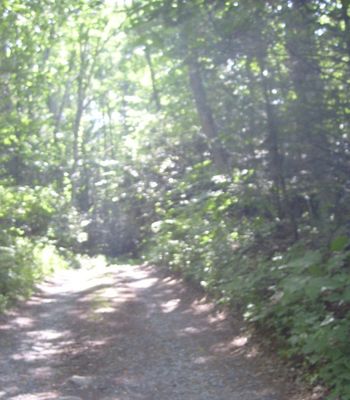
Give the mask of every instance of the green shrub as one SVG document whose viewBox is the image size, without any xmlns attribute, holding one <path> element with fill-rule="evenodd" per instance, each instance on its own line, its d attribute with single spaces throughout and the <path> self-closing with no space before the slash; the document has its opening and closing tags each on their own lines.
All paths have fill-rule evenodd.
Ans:
<svg viewBox="0 0 350 400">
<path fill-rule="evenodd" d="M 0 310 L 7 306 L 9 302 L 21 297 L 26 297 L 30 295 L 34 287 L 43 277 L 48 275 L 58 268 L 64 268 L 68 267 L 68 263 L 63 258 L 52 244 L 42 243 L 35 244 L 27 238 L 17 237 L 11 246 L 4 246 L 0 247 Z"/>
<path fill-rule="evenodd" d="M 301 242 L 279 252 L 264 248 L 258 243 L 259 231 L 271 238 L 274 227 L 268 222 L 241 219 L 239 226 L 227 218 L 227 210 L 223 205 L 226 201 L 225 195 L 219 193 L 199 200 L 190 202 L 182 208 L 170 209 L 161 219 L 152 225 L 154 236 L 150 242 L 150 255 L 153 262 L 159 265 L 167 265 L 171 270 L 180 271 L 183 275 L 196 281 L 215 296 L 219 302 L 237 306 L 243 311 L 246 320 L 268 332 L 280 346 L 281 355 L 298 361 L 304 367 L 310 382 L 321 382 L 330 388 L 329 399 L 346 399 L 350 397 L 350 349 L 349 345 L 350 329 L 350 251 L 346 249 L 349 243 L 345 237 L 338 237 L 327 247 L 314 248 Z"/>
</svg>

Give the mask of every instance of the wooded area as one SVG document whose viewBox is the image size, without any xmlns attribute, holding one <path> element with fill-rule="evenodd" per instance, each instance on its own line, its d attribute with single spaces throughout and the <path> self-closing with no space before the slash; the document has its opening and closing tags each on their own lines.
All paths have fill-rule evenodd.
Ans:
<svg viewBox="0 0 350 400">
<path fill-rule="evenodd" d="M 276 340 L 281 354 L 305 369 L 308 381 L 329 386 L 329 398 L 349 399 L 350 393 L 350 117 L 350 0 L 43 0 L 3 0 L 1 5 L 0 110 L 0 303 L 2 307 L 19 294 L 27 293 L 38 278 L 72 252 L 140 257 L 180 273 L 199 283 L 222 303 L 239 309 L 247 319 Z"/>
</svg>

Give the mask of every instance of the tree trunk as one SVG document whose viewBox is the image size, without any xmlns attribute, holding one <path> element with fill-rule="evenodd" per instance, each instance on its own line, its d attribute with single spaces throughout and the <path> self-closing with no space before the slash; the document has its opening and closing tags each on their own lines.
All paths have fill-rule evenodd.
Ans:
<svg viewBox="0 0 350 400">
<path fill-rule="evenodd" d="M 276 120 L 275 112 L 270 97 L 270 89 L 267 79 L 262 72 L 265 70 L 265 61 L 262 55 L 258 56 L 258 60 L 260 71 L 260 77 L 262 88 L 262 92 L 264 100 L 265 106 L 267 129 L 267 136 L 266 141 L 268 150 L 270 157 L 270 167 L 271 177 L 274 183 L 274 191 L 273 193 L 278 211 L 278 215 L 281 220 L 286 218 L 289 219 L 291 228 L 293 232 L 294 241 L 298 239 L 298 228 L 295 216 L 290 204 L 285 178 L 283 160 L 283 156 L 280 149 L 278 128 L 278 124 Z"/>
<path fill-rule="evenodd" d="M 160 96 L 156 82 L 155 72 L 154 69 L 153 65 L 150 51 L 148 46 L 146 44 L 145 49 L 145 55 L 148 67 L 150 72 L 152 85 L 153 96 L 153 100 L 155 105 L 158 112 L 161 110 L 161 105 Z"/>
<path fill-rule="evenodd" d="M 350 18 L 348 14 L 349 4 L 350 6 L 350 1 L 348 0 L 341 0 L 341 10 L 342 18 L 344 22 L 345 26 L 345 31 L 344 33 L 345 39 L 348 55 L 350 57 Z M 350 68 L 350 59 L 349 59 L 348 63 Z"/>
<path fill-rule="evenodd" d="M 290 60 L 290 64 L 291 76 L 294 88 L 297 96 L 296 103 L 297 118 L 296 123 L 298 127 L 297 134 L 300 141 L 314 148 L 313 155 L 315 159 L 315 164 L 321 164 L 317 162 L 319 154 L 326 155 L 328 154 L 329 145 L 325 131 L 323 122 L 327 114 L 324 102 L 324 85 L 320 76 L 320 68 L 314 34 L 313 22 L 309 14 L 305 0 L 293 0 L 293 7 L 286 19 L 286 45 Z M 320 175 L 323 165 L 314 165 L 314 172 L 318 175 Z"/>
<path fill-rule="evenodd" d="M 215 166 L 220 172 L 225 174 L 229 173 L 229 168 L 226 155 L 221 145 L 219 135 L 218 129 L 213 116 L 213 113 L 207 99 L 206 93 L 201 76 L 199 62 L 193 54 L 188 56 L 187 61 L 188 71 L 190 86 L 195 103 L 202 129 L 208 140 L 210 150 Z"/>
<path fill-rule="evenodd" d="M 289 54 L 291 77 L 296 97 L 294 104 L 296 149 L 303 157 L 302 163 L 299 168 L 310 172 L 309 181 L 305 182 L 310 195 L 316 193 L 319 204 L 319 216 L 315 222 L 322 230 L 327 229 L 325 224 L 328 219 L 328 210 L 332 201 L 332 194 L 334 187 L 329 169 L 329 164 L 332 159 L 331 152 L 331 146 L 328 139 L 327 124 L 327 111 L 325 103 L 325 90 L 321 75 L 318 52 L 314 34 L 316 21 L 308 8 L 306 0 L 292 0 L 293 7 L 286 16 L 286 47 Z"/>
</svg>

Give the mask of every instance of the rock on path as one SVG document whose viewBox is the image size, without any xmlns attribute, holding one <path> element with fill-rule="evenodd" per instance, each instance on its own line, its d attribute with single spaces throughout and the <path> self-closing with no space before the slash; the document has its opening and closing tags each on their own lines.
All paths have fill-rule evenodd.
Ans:
<svg viewBox="0 0 350 400">
<path fill-rule="evenodd" d="M 204 299 L 202 295 L 179 281 L 150 267 L 126 265 L 65 271 L 58 274 L 40 287 L 37 293 L 27 302 L 0 318 L 0 400 L 11 400 L 200 400 L 304 400 L 301 394 L 293 393 L 291 385 L 276 377 L 270 361 L 265 363 L 255 353 L 247 338 L 222 314 L 216 312 L 212 304 Z"/>
</svg>

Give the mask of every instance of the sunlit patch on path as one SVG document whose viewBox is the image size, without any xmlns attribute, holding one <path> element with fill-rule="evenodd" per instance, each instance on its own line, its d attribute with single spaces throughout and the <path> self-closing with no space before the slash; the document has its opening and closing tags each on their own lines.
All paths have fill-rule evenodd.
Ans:
<svg viewBox="0 0 350 400">
<path fill-rule="evenodd" d="M 303 398 L 291 392 L 289 387 L 275 379 L 274 375 L 257 369 L 248 347 L 249 338 L 228 322 L 223 313 L 217 313 L 212 305 L 200 294 L 184 286 L 181 282 L 150 267 L 123 265 L 101 265 L 97 262 L 85 268 L 61 272 L 38 288 L 38 292 L 26 303 L 1 318 L 0 325 L 0 400 L 62 399 L 109 400 L 153 400 L 157 399 L 184 400 L 299 400 Z"/>
</svg>

